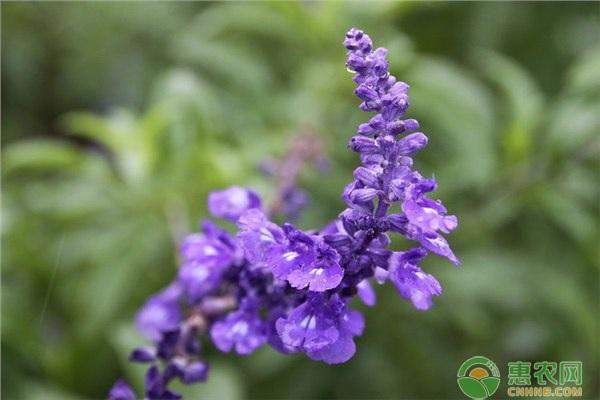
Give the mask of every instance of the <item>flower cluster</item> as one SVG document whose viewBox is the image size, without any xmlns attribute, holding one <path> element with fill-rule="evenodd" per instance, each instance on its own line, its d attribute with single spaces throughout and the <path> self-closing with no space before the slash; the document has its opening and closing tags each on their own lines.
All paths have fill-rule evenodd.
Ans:
<svg viewBox="0 0 600 400">
<path fill-rule="evenodd" d="M 203 222 L 200 233 L 189 235 L 180 246 L 181 264 L 177 278 L 165 289 L 148 300 L 136 317 L 138 329 L 153 343 L 152 347 L 135 349 L 130 356 L 131 361 L 149 363 L 145 386 L 145 398 L 150 399 L 175 399 L 181 397 L 167 387 L 175 378 L 186 384 L 206 380 L 208 368 L 201 355 L 200 334 L 206 333 L 219 350 L 247 356 L 265 343 L 284 353 L 304 353 L 311 359 L 333 364 L 348 361 L 355 353 L 355 337 L 362 334 L 365 325 L 362 314 L 350 308 L 349 301 L 356 295 L 368 306 L 375 304 L 375 293 L 370 283 L 372 279 L 380 283 L 390 280 L 401 296 L 411 301 L 417 309 L 424 310 L 432 306 L 432 297 L 441 295 L 441 286 L 433 276 L 424 272 L 419 265 L 428 252 L 446 257 L 455 264 L 460 263 L 440 233 L 447 233 L 457 226 L 457 217 L 447 215 L 442 203 L 425 197 L 436 189 L 436 182 L 414 171 L 411 156 L 427 144 L 427 137 L 421 132 L 406 134 L 420 127 L 414 119 L 401 119 L 408 107 L 408 85 L 395 79 L 388 71 L 385 48 L 373 49 L 371 39 L 357 28 L 346 33 L 345 45 L 348 50 L 347 68 L 355 73 L 356 94 L 362 101 L 360 109 L 376 113 L 368 122 L 359 126 L 357 135 L 350 140 L 349 147 L 360 154 L 362 165 L 354 171 L 354 180 L 344 189 L 343 198 L 348 206 L 336 220 L 318 231 L 304 231 L 287 222 L 281 226 L 271 221 L 258 195 L 249 189 L 234 187 L 209 195 L 209 210 L 213 216 L 237 224 L 235 237 L 210 221 Z M 418 245 L 405 251 L 391 251 L 389 233 L 398 233 Z M 131 400 L 136 396 L 125 382 L 119 381 L 110 392 L 109 399 Z"/>
</svg>

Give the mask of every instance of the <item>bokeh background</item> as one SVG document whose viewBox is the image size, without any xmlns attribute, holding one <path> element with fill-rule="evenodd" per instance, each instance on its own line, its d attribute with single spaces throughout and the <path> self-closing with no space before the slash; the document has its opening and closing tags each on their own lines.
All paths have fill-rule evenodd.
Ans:
<svg viewBox="0 0 600 400">
<path fill-rule="evenodd" d="M 320 135 L 330 167 L 327 173 L 310 167 L 302 176 L 302 185 L 311 195 L 311 204 L 298 223 L 304 227 L 321 227 L 343 208 L 340 194 L 358 160 L 344 145 L 366 115 L 358 110 L 350 75 L 344 68 L 343 34 L 354 25 L 369 32 L 377 45 L 389 47 L 392 72 L 411 85 L 411 117 L 418 118 L 431 143 L 417 158 L 418 168 L 439 179 L 438 195 L 460 220 L 459 229 L 448 238 L 464 263 L 458 270 L 443 259 L 430 256 L 424 266 L 442 282 L 444 293 L 429 312 L 417 312 L 390 287 L 379 287 L 379 305 L 366 311 L 367 328 L 354 359 L 342 366 L 326 366 L 299 356 L 284 356 L 266 348 L 248 357 L 218 354 L 209 346 L 206 353 L 214 368 L 209 382 L 186 390 L 192 399 L 462 398 L 456 383 L 456 369 L 467 357 L 482 354 L 497 362 L 504 379 L 496 397 L 506 397 L 507 361 L 584 361 L 584 398 L 599 397 L 599 255 L 600 20 L 598 3 L 282 3 L 174 3 L 150 2 L 2 3 L 2 397 L 8 399 L 60 399 L 103 398 L 116 378 L 123 375 L 139 388 L 144 369 L 126 363 L 127 351 L 140 341 L 131 320 L 148 295 L 165 285 L 176 272 L 175 236 L 195 229 L 197 220 L 206 216 L 206 193 L 235 183 L 252 187 L 270 199 L 275 183 L 255 168 L 262 161 L 282 157 L 294 135 L 308 131 Z"/>
</svg>

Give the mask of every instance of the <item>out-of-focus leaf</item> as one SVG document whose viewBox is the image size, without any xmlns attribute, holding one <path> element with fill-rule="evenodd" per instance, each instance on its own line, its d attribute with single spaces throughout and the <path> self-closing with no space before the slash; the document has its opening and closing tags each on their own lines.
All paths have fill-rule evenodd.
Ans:
<svg viewBox="0 0 600 400">
<path fill-rule="evenodd" d="M 539 205 L 545 208 L 548 216 L 553 220 L 577 241 L 583 244 L 591 241 L 597 230 L 597 221 L 592 212 L 582 207 L 579 201 L 568 193 L 551 189 L 547 189 L 542 193 Z"/>
<path fill-rule="evenodd" d="M 571 69 L 568 75 L 568 80 L 566 85 L 570 93 L 595 93 L 599 96 L 600 84 L 600 48 L 596 47 L 589 50 L 583 55 Z"/>
<path fill-rule="evenodd" d="M 565 88 L 550 116 L 548 136 L 552 145 L 560 152 L 568 152 L 580 146 L 585 146 L 587 142 L 597 137 L 600 130 L 600 114 L 598 110 L 600 106 L 600 77 L 597 67 L 600 61 L 600 50 L 594 48 L 582 56 L 571 66 Z"/>
<path fill-rule="evenodd" d="M 575 167 L 565 172 L 565 176 L 562 183 L 565 192 L 573 194 L 574 199 L 582 201 L 590 207 L 597 206 L 597 202 L 600 197 L 600 186 L 593 184 L 597 178 L 597 172 L 592 169 L 580 167 Z"/>
<path fill-rule="evenodd" d="M 84 179 L 75 179 L 62 181 L 51 185 L 40 182 L 32 182 L 23 192 L 22 196 L 22 201 L 26 202 L 29 211 L 52 214 L 54 217 L 63 218 L 66 220 L 78 218 L 82 218 L 93 213 L 100 213 L 110 206 L 110 200 L 109 193 L 96 183 L 103 181 L 90 182 Z M 69 196 L 65 198 L 65 193 L 69 193 Z"/>
<path fill-rule="evenodd" d="M 154 221 L 143 221 L 139 223 L 133 222 L 117 224 L 112 227 L 112 235 L 108 236 L 104 246 L 99 248 L 105 254 L 97 254 L 95 268 L 83 272 L 74 293 L 77 303 L 73 304 L 76 314 L 81 322 L 77 329 L 82 335 L 91 336 L 96 332 L 100 332 L 100 327 L 115 316 L 115 312 L 125 306 L 125 301 L 129 296 L 129 292 L 136 289 L 131 285 L 143 274 L 148 273 L 153 261 L 159 259 L 166 246 L 160 242 L 167 244 L 164 235 L 164 227 L 157 227 Z M 133 247 L 128 243 L 128 238 L 134 237 L 143 231 L 147 238 Z M 118 257 L 108 255 L 112 254 L 119 255 Z"/>
<path fill-rule="evenodd" d="M 94 157 L 82 152 L 75 147 L 60 141 L 40 140 L 24 142 L 17 142 L 6 147 L 3 151 L 3 158 L 2 165 L 4 174 L 9 174 L 17 171 L 30 169 L 40 171 L 58 170 L 71 172 L 76 171 L 80 171 L 86 163 L 92 163 L 100 160 L 93 160 Z"/>
<path fill-rule="evenodd" d="M 273 73 L 269 70 L 269 66 L 262 63 L 259 55 L 242 46 L 234 44 L 218 43 L 211 41 L 203 41 L 194 36 L 183 36 L 174 46 L 173 51 L 175 58 L 183 62 L 200 67 L 203 72 L 212 78 L 221 81 L 226 86 L 231 88 L 235 87 L 255 93 L 269 89 Z"/>
<path fill-rule="evenodd" d="M 504 56 L 493 52 L 480 50 L 474 53 L 473 58 L 485 77 L 499 87 L 505 99 L 507 111 L 502 116 L 500 122 L 504 127 L 502 137 L 506 157 L 510 160 L 520 160 L 528 156 L 532 149 L 532 145 L 536 136 L 534 131 L 541 119 L 544 105 L 544 97 L 533 77 L 518 64 Z"/>
<path fill-rule="evenodd" d="M 171 118 L 185 114 L 192 115 L 202 119 L 215 119 L 218 107 L 214 100 L 216 95 L 212 89 L 192 71 L 188 69 L 173 69 L 168 71 L 159 77 L 153 89 L 152 102 L 168 108 L 165 114 Z"/>
<path fill-rule="evenodd" d="M 63 390 L 58 387 L 51 385 L 34 382 L 28 382 L 24 389 L 22 394 L 24 398 L 34 400 L 71 400 L 80 399 L 80 397 L 78 396 Z"/>
<path fill-rule="evenodd" d="M 600 103 L 591 101 L 580 97 L 568 97 L 562 99 L 557 105 L 555 110 L 551 115 L 548 135 L 551 142 L 558 151 L 562 153 L 568 153 L 581 146 L 585 146 L 588 141 L 597 138 L 597 134 L 600 130 L 600 113 L 597 112 Z"/>
<path fill-rule="evenodd" d="M 428 148 L 444 160 L 444 168 L 436 172 L 441 181 L 451 181 L 459 187 L 467 187 L 471 185 L 483 185 L 491 178 L 496 165 L 495 140 L 493 129 L 493 118 L 490 94 L 478 81 L 455 65 L 448 62 L 430 58 L 421 58 L 407 73 L 406 79 L 411 85 L 411 96 L 412 104 L 410 114 L 416 113 L 424 130 L 432 140 Z M 449 178 L 459 176 L 459 180 Z"/>
<path fill-rule="evenodd" d="M 196 37 L 200 43 L 215 39 L 219 35 L 234 32 L 240 32 L 246 35 L 260 35 L 271 39 L 276 38 L 291 42 L 298 40 L 298 32 L 294 23 L 296 18 L 299 22 L 300 13 L 290 14 L 286 17 L 283 13 L 274 11 L 267 3 L 259 4 L 227 3 L 214 7 L 197 16 L 190 25 L 190 35 Z"/>
<path fill-rule="evenodd" d="M 69 133 L 85 137 L 103 145 L 113 151 L 117 151 L 125 144 L 123 138 L 125 132 L 130 130 L 132 125 L 131 117 L 124 112 L 116 119 L 113 120 L 113 124 L 109 124 L 107 120 L 94 114 L 85 112 L 72 112 L 62 117 L 61 124 Z"/>
<path fill-rule="evenodd" d="M 65 115 L 62 120 L 62 124 L 67 131 L 72 134 L 85 137 L 105 146 L 111 151 L 115 159 L 120 175 L 131 184 L 138 184 L 150 175 L 157 161 L 159 148 L 158 137 L 165 129 L 166 120 L 160 108 L 153 108 L 137 119 L 132 113 L 124 110 L 117 110 L 108 117 L 102 118 L 92 114 L 83 112 L 75 112 Z"/>
</svg>

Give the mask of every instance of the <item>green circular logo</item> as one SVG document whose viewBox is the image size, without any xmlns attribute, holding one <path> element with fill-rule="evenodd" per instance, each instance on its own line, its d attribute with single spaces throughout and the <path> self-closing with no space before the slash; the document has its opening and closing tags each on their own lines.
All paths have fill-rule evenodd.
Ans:
<svg viewBox="0 0 600 400">
<path fill-rule="evenodd" d="M 496 364 L 486 357 L 480 356 L 475 356 L 465 361 L 460 367 L 457 374 L 457 382 L 459 387 L 464 394 L 474 400 L 481 400 L 486 399 L 496 392 L 500 383 L 500 374 Z"/>
</svg>

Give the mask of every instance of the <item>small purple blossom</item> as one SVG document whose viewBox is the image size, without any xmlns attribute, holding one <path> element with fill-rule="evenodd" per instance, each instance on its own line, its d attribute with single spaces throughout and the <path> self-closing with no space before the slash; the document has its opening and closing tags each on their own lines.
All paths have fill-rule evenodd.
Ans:
<svg viewBox="0 0 600 400">
<path fill-rule="evenodd" d="M 357 294 L 361 300 L 364 304 L 371 307 L 376 304 L 376 293 L 368 279 L 366 279 L 356 284 L 357 290 Z"/>
<path fill-rule="evenodd" d="M 442 292 L 441 284 L 418 265 L 430 253 L 445 257 L 456 265 L 460 263 L 443 236 L 458 227 L 457 217 L 448 214 L 441 202 L 427 197 L 438 185 L 433 178 L 423 177 L 414 167 L 413 156 L 427 146 L 428 138 L 422 133 L 416 120 L 403 117 L 409 108 L 408 85 L 389 74 L 386 48 L 374 48 L 370 37 L 354 27 L 346 35 L 347 69 L 354 73 L 355 95 L 361 100 L 360 109 L 375 114 L 358 128 L 347 147 L 359 154 L 361 163 L 353 172 L 353 180 L 343 189 L 342 198 L 347 206 L 336 219 L 320 230 L 304 231 L 289 223 L 280 226 L 272 221 L 273 214 L 261 207 L 261 199 L 254 191 L 236 186 L 209 194 L 208 205 L 213 216 L 237 223 L 237 232 L 234 236 L 211 221 L 203 222 L 201 232 L 188 235 L 180 246 L 181 265 L 174 283 L 148 299 L 136 317 L 138 329 L 153 345 L 135 349 L 130 355 L 130 361 L 150 364 L 146 374 L 145 395 L 146 399 L 177 399 L 181 396 L 167 387 L 175 378 L 186 384 L 205 381 L 208 375 L 208 366 L 203 359 L 199 336 L 208 334 L 214 346 L 221 351 L 247 355 L 266 343 L 284 354 L 302 353 L 314 360 L 335 364 L 348 361 L 356 352 L 355 340 L 365 329 L 363 315 L 349 306 L 355 296 L 368 306 L 375 306 L 376 294 L 371 283 L 391 282 L 400 294 L 419 310 L 427 310 Z M 299 165 L 312 148 L 298 145 L 282 171 L 275 210 L 288 216 L 299 209 L 301 201 L 295 182 Z M 131 388 L 120 380 L 111 390 L 108 398 L 127 400 L 135 398 Z M 398 234 L 418 245 L 405 251 L 391 250 L 392 234 Z"/>
<path fill-rule="evenodd" d="M 335 312 L 326 301 L 322 294 L 312 296 L 295 308 L 290 311 L 287 317 L 282 317 L 278 319 L 276 325 L 277 331 L 284 344 L 297 350 L 309 351 L 314 351 L 322 348 L 336 341 L 339 335 L 337 327 L 337 320 Z"/>
<path fill-rule="evenodd" d="M 137 315 L 136 320 L 138 330 L 147 338 L 152 341 L 156 341 L 160 340 L 162 332 L 176 328 L 179 324 L 181 320 L 181 313 L 178 303 L 181 292 L 181 288 L 177 283 L 173 283 L 165 289 L 149 299 Z"/>
<path fill-rule="evenodd" d="M 171 390 L 166 387 L 167 382 L 165 381 L 164 377 L 160 372 L 158 366 L 153 366 L 148 369 L 145 378 L 145 394 L 147 399 L 152 400 L 177 400 L 183 398 L 180 394 Z"/>
<path fill-rule="evenodd" d="M 427 253 L 424 249 L 419 247 L 403 252 L 394 252 L 390 258 L 390 271 L 389 278 L 403 297 L 411 301 L 415 307 L 420 310 L 426 310 L 430 308 L 432 304 L 432 296 L 439 296 L 442 292 L 441 284 L 431 275 L 425 273 L 418 265 L 421 260 L 426 257 Z"/>
<path fill-rule="evenodd" d="M 338 332 L 338 337 L 336 341 L 321 348 L 307 353 L 310 358 L 317 361 L 323 361 L 329 364 L 333 364 L 344 363 L 354 356 L 356 350 L 356 346 L 354 342 L 354 336 L 362 335 L 364 328 L 364 319 L 361 313 L 353 310 L 343 309 L 339 314 L 337 326 Z"/>
<path fill-rule="evenodd" d="M 108 396 L 108 400 L 136 400 L 135 394 L 129 385 L 125 381 L 120 379 L 114 385 L 111 389 Z"/>
<path fill-rule="evenodd" d="M 296 289 L 308 288 L 310 291 L 321 292 L 337 287 L 341 281 L 344 273 L 339 264 L 340 255 L 319 237 L 307 234 L 289 224 L 285 224 L 283 228 L 285 233 L 286 241 L 282 249 L 280 258 L 273 265 L 273 273 L 275 277 L 286 280 Z"/>
<path fill-rule="evenodd" d="M 239 355 L 247 355 L 252 353 L 259 347 L 267 341 L 267 327 L 265 321 L 261 320 L 256 305 L 250 305 L 248 300 L 239 310 L 229 313 L 225 318 L 214 323 L 211 329 L 210 334 L 212 341 L 218 349 L 224 352 L 228 352 L 234 349 Z"/>
<path fill-rule="evenodd" d="M 181 245 L 180 252 L 183 263 L 179 271 L 178 278 L 179 284 L 184 290 L 189 300 L 193 302 L 201 299 L 212 292 L 218 289 L 222 282 L 223 275 L 229 267 L 237 261 L 240 251 L 234 239 L 225 231 L 219 228 L 208 220 L 203 225 L 203 234 L 191 234 L 186 237 Z"/>
<path fill-rule="evenodd" d="M 251 209 L 241 215 L 238 221 L 239 232 L 237 237 L 247 259 L 251 263 L 257 265 L 263 265 L 277 258 L 281 253 L 281 244 L 284 239 L 284 235 L 283 231 L 280 227 L 268 220 L 262 211 L 255 209 Z"/>
<path fill-rule="evenodd" d="M 216 192 L 213 192 L 209 195 L 208 204 L 210 212 L 213 216 L 226 219 L 235 222 L 243 212 L 249 209 L 261 207 L 261 201 L 259 197 L 254 191 L 237 186 L 233 186 L 225 190 Z"/>
</svg>

